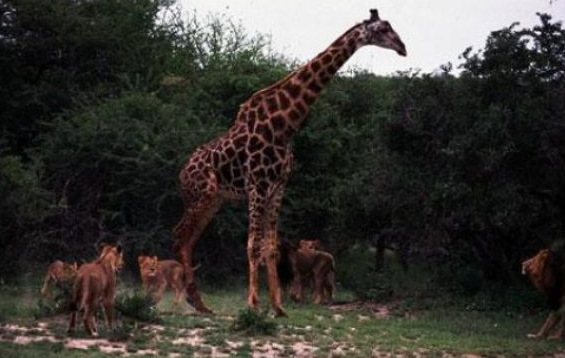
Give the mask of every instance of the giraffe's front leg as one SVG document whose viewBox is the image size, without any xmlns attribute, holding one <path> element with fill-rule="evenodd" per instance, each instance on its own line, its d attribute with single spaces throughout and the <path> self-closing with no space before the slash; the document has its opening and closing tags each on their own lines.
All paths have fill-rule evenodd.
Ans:
<svg viewBox="0 0 565 358">
<path fill-rule="evenodd" d="M 265 212 L 265 200 L 264 195 L 260 195 L 261 190 L 255 188 L 249 191 L 249 227 L 247 249 L 249 268 L 249 278 L 248 297 L 247 301 L 249 308 L 256 310 L 258 309 L 259 301 L 259 266 L 262 257 L 263 235 L 264 237 L 263 223 Z"/>
<path fill-rule="evenodd" d="M 284 190 L 284 184 L 282 183 L 274 188 L 267 206 L 266 237 L 264 241 L 266 257 L 266 262 L 270 295 L 270 303 L 277 317 L 286 316 L 286 314 L 282 306 L 281 299 L 281 292 L 277 269 L 277 265 L 279 257 L 278 247 L 279 245 L 277 229 L 277 224 L 280 206 L 282 201 Z"/>
</svg>

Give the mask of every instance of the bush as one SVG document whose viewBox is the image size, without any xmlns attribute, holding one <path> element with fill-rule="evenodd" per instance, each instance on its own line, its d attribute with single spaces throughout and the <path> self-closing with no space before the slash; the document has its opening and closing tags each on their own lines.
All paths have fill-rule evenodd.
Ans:
<svg viewBox="0 0 565 358">
<path fill-rule="evenodd" d="M 267 311 L 261 312 L 257 312 L 247 308 L 239 310 L 236 318 L 232 326 L 232 330 L 246 333 L 244 334 L 252 336 L 259 335 L 273 335 L 277 329 L 277 324 L 267 316 Z"/>
<path fill-rule="evenodd" d="M 115 307 L 118 312 L 127 317 L 144 322 L 155 323 L 159 323 L 161 320 L 159 316 L 155 305 L 152 298 L 137 290 L 132 292 L 119 292 L 116 297 L 116 303 Z"/>
</svg>

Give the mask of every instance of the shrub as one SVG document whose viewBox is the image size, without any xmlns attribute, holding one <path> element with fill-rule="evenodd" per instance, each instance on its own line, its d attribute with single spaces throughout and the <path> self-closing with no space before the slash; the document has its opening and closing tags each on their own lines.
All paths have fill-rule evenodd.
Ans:
<svg viewBox="0 0 565 358">
<path fill-rule="evenodd" d="M 276 332 L 277 326 L 275 322 L 267 316 L 267 311 L 261 312 L 257 312 L 246 308 L 239 311 L 235 320 L 231 328 L 235 331 L 243 332 L 247 335 L 255 336 L 256 335 L 272 335 Z"/>
<path fill-rule="evenodd" d="M 145 322 L 154 323 L 161 322 L 157 310 L 152 299 L 140 291 L 121 292 L 116 295 L 116 310 L 126 317 Z"/>
</svg>

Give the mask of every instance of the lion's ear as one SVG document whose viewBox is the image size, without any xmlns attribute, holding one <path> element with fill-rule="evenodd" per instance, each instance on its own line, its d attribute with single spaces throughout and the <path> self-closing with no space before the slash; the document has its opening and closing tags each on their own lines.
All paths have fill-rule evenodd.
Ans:
<svg viewBox="0 0 565 358">
<path fill-rule="evenodd" d="M 138 265 L 139 263 L 141 266 L 142 262 L 143 264 L 146 258 L 145 256 L 140 256 L 142 255 L 138 256 Z"/>
<path fill-rule="evenodd" d="M 156 263 L 158 261 L 158 257 L 157 256 L 153 256 L 153 259 Z"/>
</svg>

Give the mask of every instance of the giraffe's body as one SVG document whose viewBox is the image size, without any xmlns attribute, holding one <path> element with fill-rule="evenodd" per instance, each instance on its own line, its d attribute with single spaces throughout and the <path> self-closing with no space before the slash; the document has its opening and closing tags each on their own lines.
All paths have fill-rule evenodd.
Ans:
<svg viewBox="0 0 565 358">
<path fill-rule="evenodd" d="M 292 168 L 293 157 L 290 145 L 291 138 L 300 128 L 317 96 L 348 58 L 361 46 L 371 44 L 393 49 L 402 55 L 406 55 L 404 44 L 386 21 L 381 21 L 374 10 L 370 19 L 354 26 L 335 41 L 325 50 L 308 63 L 274 84 L 257 92 L 241 105 L 236 120 L 226 133 L 197 148 L 179 174 L 181 188 L 185 209 L 182 219 L 175 229 L 175 252 L 185 268 L 187 281 L 187 299 L 200 311 L 209 311 L 200 298 L 194 279 L 192 267 L 192 251 L 203 230 L 225 200 L 249 199 L 249 235 L 248 239 L 249 279 L 248 305 L 255 309 L 258 303 L 258 265 L 263 259 L 267 267 L 271 303 L 277 315 L 283 315 L 276 269 L 277 219 L 285 185 Z"/>
</svg>

